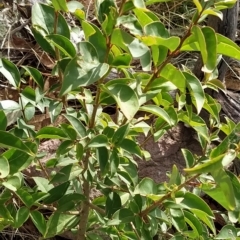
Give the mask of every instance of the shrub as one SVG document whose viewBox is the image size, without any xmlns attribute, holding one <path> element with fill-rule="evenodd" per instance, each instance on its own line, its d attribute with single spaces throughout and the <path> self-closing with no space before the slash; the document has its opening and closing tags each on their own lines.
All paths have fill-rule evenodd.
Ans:
<svg viewBox="0 0 240 240">
<path fill-rule="evenodd" d="M 1 101 L 0 122 L 0 143 L 4 150 L 0 157 L 0 172 L 1 188 L 0 203 L 1 229 L 9 227 L 17 229 L 30 219 L 44 238 L 49 238 L 67 231 L 71 230 L 77 239 L 101 239 L 107 236 L 111 239 L 151 239 L 158 234 L 163 239 L 236 239 L 240 232 L 235 225 L 239 219 L 240 184 L 237 176 L 227 170 L 227 166 L 239 155 L 239 137 L 240 125 L 227 118 L 225 123 L 221 122 L 219 116 L 221 105 L 204 90 L 209 89 L 224 91 L 224 86 L 217 78 L 217 66 L 222 54 L 240 60 L 240 49 L 233 41 L 215 32 L 212 28 L 199 24 L 209 15 L 222 16 L 221 10 L 233 6 L 236 1 L 223 0 L 215 1 L 192 1 L 197 6 L 190 23 L 183 36 L 172 36 L 156 14 L 145 7 L 163 1 L 157 0 L 136 0 L 122 1 L 118 4 L 113 0 L 95 2 L 95 21 L 86 20 L 83 5 L 76 1 L 53 0 L 51 5 L 36 2 L 32 8 L 32 32 L 37 43 L 56 63 L 51 75 L 57 77 L 57 82 L 46 89 L 46 80 L 39 69 L 28 66 L 22 66 L 21 71 L 9 60 L 2 58 L 0 62 L 0 71 L 8 81 L 19 93 L 19 102 L 8 100 Z M 202 149 L 202 156 L 196 156 L 187 149 L 181 149 L 187 165 L 182 174 L 174 164 L 168 182 L 156 183 L 150 178 L 138 179 L 138 159 L 146 159 L 150 155 L 139 145 L 138 135 L 153 136 L 155 141 L 161 138 L 166 131 L 176 126 L 180 121 L 195 130 Z M 176 67 L 170 62 L 182 52 L 200 52 L 203 62 L 204 81 L 200 81 L 187 67 Z M 218 232 L 214 224 L 214 212 L 202 198 L 203 194 L 210 196 L 226 210 L 224 214 L 226 225 Z M 56 156 L 43 164 L 38 149 L 41 142 L 46 139 L 59 139 L 61 143 L 56 152 Z M 50 116 L 52 125 L 46 126 L 37 131 L 28 123 L 38 111 L 45 112 L 46 108 Z M 32 176 L 35 186 L 29 186 L 25 181 L 23 171 L 33 164 L 37 164 L 43 173 L 42 177 Z M 65 20 L 69 13 L 80 23 L 80 27 L 74 27 Z M 28 74 L 35 83 L 35 87 L 23 85 L 22 79 Z M 76 43 L 73 39 L 74 33 L 83 31 L 84 39 Z M 208 125 L 200 115 L 203 109 L 209 113 Z M 91 189 L 97 189 L 100 193 L 98 197 L 91 199 Z M 116 112 L 114 117 L 104 110 L 111 106 Z M 60 124 L 56 124 L 58 116 L 62 114 L 66 120 Z M 15 117 L 16 125 L 9 127 L 10 118 Z M 77 103 L 78 108 L 73 108 L 72 102 Z M 224 133 L 225 137 L 221 140 L 219 133 Z M 139 63 L 140 67 L 136 70 L 133 66 Z M 138 111 L 143 113 L 139 118 Z"/>
</svg>

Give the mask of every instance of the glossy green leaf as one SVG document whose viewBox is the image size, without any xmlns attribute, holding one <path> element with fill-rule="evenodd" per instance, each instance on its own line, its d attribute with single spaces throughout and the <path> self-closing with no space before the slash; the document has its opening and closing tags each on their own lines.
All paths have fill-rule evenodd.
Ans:
<svg viewBox="0 0 240 240">
<path fill-rule="evenodd" d="M 201 110 L 203 106 L 205 99 L 205 95 L 201 84 L 199 80 L 195 76 L 190 74 L 186 72 L 183 73 L 186 79 L 186 81 L 193 103 L 194 103 L 198 113 L 200 113 Z"/>
<path fill-rule="evenodd" d="M 75 139 L 76 141 L 77 135 L 77 134 L 75 130 L 71 125 L 67 124 L 61 124 L 61 127 L 62 129 L 69 138 L 74 141 Z"/>
<path fill-rule="evenodd" d="M 175 228 L 180 232 L 186 229 L 186 223 L 184 219 L 184 215 L 182 210 L 180 209 L 169 208 L 172 219 L 172 223 Z"/>
<path fill-rule="evenodd" d="M 31 156 L 33 156 L 35 155 L 24 143 L 21 139 L 7 132 L 0 130 L 0 146 L 7 148 L 12 148 L 17 149 L 26 153 Z"/>
<path fill-rule="evenodd" d="M 5 111 L 0 110 L 0 130 L 5 131 L 7 126 L 7 118 L 4 112 Z"/>
<path fill-rule="evenodd" d="M 87 62 L 83 60 L 78 57 L 75 57 L 70 61 L 65 70 L 64 74 L 62 87 L 60 91 L 61 96 L 66 94 L 75 89 L 81 86 L 87 86 L 101 79 L 107 73 L 109 69 L 109 65 L 105 63 L 101 63 Z"/>
<path fill-rule="evenodd" d="M 155 105 L 147 105 L 140 107 L 140 109 L 138 110 L 146 112 L 151 113 L 161 118 L 167 122 L 170 126 L 173 126 L 175 123 L 176 122 L 172 119 L 171 118 L 166 111 L 162 108 Z"/>
<path fill-rule="evenodd" d="M 238 45 L 228 38 L 222 35 L 217 33 L 216 35 L 218 44 L 217 45 L 217 52 L 218 54 L 222 54 L 226 56 L 227 56 L 240 60 L 240 47 Z"/>
<path fill-rule="evenodd" d="M 139 194 L 144 196 L 150 194 L 157 194 L 157 189 L 158 191 L 157 184 L 150 178 L 143 178 L 140 182 L 136 187 L 134 191 L 135 194 Z"/>
<path fill-rule="evenodd" d="M 39 191 L 46 193 L 50 191 L 54 186 L 55 185 L 49 184 L 49 180 L 45 178 L 41 177 L 33 177 L 33 179 L 35 182 Z"/>
<path fill-rule="evenodd" d="M 225 239 L 223 240 L 230 239 L 238 239 L 235 237 L 239 236 L 237 234 L 237 228 L 231 225 L 227 225 L 223 226 L 223 227 L 218 234 L 214 239 Z"/>
<path fill-rule="evenodd" d="M 74 46 L 68 38 L 64 36 L 57 34 L 51 34 L 46 36 L 46 39 L 60 50 L 64 55 L 68 57 L 73 58 L 76 56 L 76 50 Z"/>
<path fill-rule="evenodd" d="M 212 217 L 209 217 L 204 211 L 197 209 L 190 209 L 191 212 L 200 220 L 209 227 L 210 230 L 215 234 L 216 234 L 216 230 Z"/>
<path fill-rule="evenodd" d="M 48 197 L 47 197 L 42 201 L 46 204 L 50 204 L 57 201 L 58 200 L 62 197 L 63 197 L 67 190 L 70 184 L 70 182 L 66 181 L 68 182 L 65 182 L 53 188 L 48 191 Z"/>
<path fill-rule="evenodd" d="M 30 211 L 29 210 L 28 208 L 23 206 L 24 207 L 19 208 L 17 212 L 16 216 L 14 220 L 14 227 L 17 228 L 21 227 L 27 220 L 29 216 Z"/>
<path fill-rule="evenodd" d="M 129 45 L 128 43 L 128 48 L 133 58 L 137 58 L 140 59 L 140 62 L 143 70 L 146 71 L 150 71 L 151 69 L 151 54 L 150 49 L 142 42 L 144 42 L 142 38 L 140 42 L 138 39 L 134 39 Z"/>
<path fill-rule="evenodd" d="M 168 184 L 168 186 L 176 185 L 180 185 L 181 183 L 181 176 L 178 169 L 176 165 L 174 164 L 172 168 L 172 170 L 170 178 Z"/>
<path fill-rule="evenodd" d="M 211 217 L 215 217 L 214 216 L 211 209 L 205 201 L 200 197 L 190 192 L 185 192 L 187 193 L 181 192 L 177 192 L 175 196 L 175 197 L 180 199 L 179 203 L 183 208 L 191 210 L 192 209 L 197 209 L 203 211 L 204 211 L 204 213 Z"/>
<path fill-rule="evenodd" d="M 101 134 L 99 135 L 98 135 L 92 138 L 88 144 L 88 147 L 92 148 L 99 147 L 103 147 L 108 145 L 108 140 L 107 136 L 106 136 L 102 134 Z"/>
<path fill-rule="evenodd" d="M 139 109 L 139 104 L 137 95 L 134 90 L 133 90 L 128 86 L 124 84 L 117 83 L 112 85 L 111 85 L 106 89 L 109 93 L 114 98 L 118 105 L 121 110 L 127 119 L 130 120 L 132 119 Z"/>
<path fill-rule="evenodd" d="M 53 127 L 44 127 L 38 131 L 36 137 L 42 139 L 42 138 L 51 139 L 66 139 L 67 137 L 65 133 L 59 128 Z"/>
<path fill-rule="evenodd" d="M 84 5 L 81 3 L 77 1 L 74 0 L 72 1 L 67 2 L 67 5 L 69 12 L 74 13 L 78 10 L 80 10 L 84 8 Z"/>
<path fill-rule="evenodd" d="M 151 18 L 151 15 L 150 17 L 148 13 L 145 9 L 137 8 L 133 10 L 138 19 L 139 22 L 142 26 L 143 27 L 148 24 L 152 23 L 154 20 L 155 19 Z"/>
<path fill-rule="evenodd" d="M 129 131 L 129 124 L 125 124 L 125 125 L 119 127 L 114 134 L 112 138 L 112 142 L 117 145 L 118 144 L 126 137 Z"/>
<path fill-rule="evenodd" d="M 201 236 L 203 232 L 203 228 L 201 223 L 198 218 L 191 213 L 191 212 L 183 210 L 184 215 L 186 223 L 191 227 L 196 235 L 197 236 Z"/>
<path fill-rule="evenodd" d="M 140 158 L 142 157 L 142 155 L 141 150 L 139 146 L 135 141 L 128 139 L 124 139 L 118 144 L 118 148 L 119 147 L 130 153 L 134 154 Z"/>
<path fill-rule="evenodd" d="M 54 7 L 55 11 L 60 11 L 67 12 L 68 10 L 67 4 L 66 0 L 52 0 L 52 4 Z"/>
<path fill-rule="evenodd" d="M 37 3 L 33 5 L 32 10 L 32 21 L 33 27 L 39 29 L 39 27 L 45 31 L 41 31 L 42 34 L 43 32 L 43 37 L 50 34 L 58 34 L 64 36 L 69 39 L 70 37 L 70 33 L 68 25 L 66 21 L 60 12 L 56 13 L 58 14 L 58 20 L 56 30 L 56 32 L 54 32 L 54 26 L 55 28 L 54 20 L 55 12 L 54 8 L 42 3 Z"/>
<path fill-rule="evenodd" d="M 24 151 L 19 150 L 15 149 L 10 149 L 6 151 L 1 155 L 4 157 L 8 159 L 8 161 L 10 169 L 10 174 L 12 175 L 25 169 L 31 164 L 34 158 Z"/>
<path fill-rule="evenodd" d="M 125 66 L 129 67 L 131 63 L 132 59 L 131 55 L 125 53 L 120 55 L 119 55 L 115 57 L 114 58 L 111 64 L 112 66 L 119 67 L 127 67 Z"/>
<path fill-rule="evenodd" d="M 61 114 L 63 107 L 63 103 L 58 101 L 53 101 L 55 100 L 51 101 L 50 102 L 49 109 L 49 113 L 51 120 L 52 123 L 55 122 L 55 121 L 60 114 Z"/>
<path fill-rule="evenodd" d="M 1 184 L 10 190 L 14 192 L 15 192 L 21 187 L 22 181 L 20 180 L 22 180 L 19 175 L 19 174 L 8 178 L 7 181 L 6 181 Z"/>
<path fill-rule="evenodd" d="M 31 193 L 27 192 L 28 191 L 22 188 L 21 188 L 17 190 L 16 193 L 16 194 L 26 206 L 30 208 L 33 205 L 34 201 L 32 196 Z"/>
<path fill-rule="evenodd" d="M 114 213 L 112 217 L 112 220 L 108 221 L 107 225 L 119 225 L 121 223 L 129 223 L 133 221 L 135 217 L 133 212 L 130 209 L 124 208 L 122 209 L 121 209 Z"/>
<path fill-rule="evenodd" d="M 24 68 L 27 72 L 38 85 L 42 91 L 43 89 L 44 91 L 44 82 L 43 77 L 41 73 L 38 69 L 32 67 L 26 66 L 22 66 L 22 68 Z"/>
<path fill-rule="evenodd" d="M 50 238 L 60 234 L 73 226 L 77 225 L 78 221 L 79 221 L 79 217 L 75 215 L 66 214 L 62 214 L 57 212 L 54 212 L 50 217 L 47 223 L 47 227 L 44 236 L 44 238 Z"/>
<path fill-rule="evenodd" d="M 0 178 L 4 178 L 8 176 L 10 171 L 10 168 L 8 160 L 7 161 L 6 157 L 2 156 L 0 156 Z"/>
<path fill-rule="evenodd" d="M 136 8 L 145 8 L 145 4 L 144 0 L 133 0 L 133 3 Z"/>
<path fill-rule="evenodd" d="M 233 186 L 231 180 L 231 179 L 226 172 L 222 169 L 218 170 L 216 170 L 212 172 L 213 177 L 217 184 L 220 188 L 223 196 L 221 197 L 226 199 L 227 204 L 225 207 L 229 210 L 233 211 L 234 210 L 236 206 L 235 197 Z"/>
<path fill-rule="evenodd" d="M 69 181 L 79 176 L 82 171 L 83 170 L 76 166 L 73 166 L 73 164 L 70 164 L 65 166 L 54 175 L 50 182 L 50 184 L 62 183 L 63 182 Z"/>
<path fill-rule="evenodd" d="M 184 159 L 185 159 L 186 167 L 189 168 L 193 167 L 195 163 L 195 159 L 193 154 L 187 149 L 181 149 Z"/>
<path fill-rule="evenodd" d="M 104 62 L 106 56 L 107 50 L 106 40 L 103 34 L 98 27 L 93 24 L 90 23 L 85 21 L 82 21 L 82 28 L 84 32 L 86 40 L 90 42 L 95 48 L 98 54 L 100 63 L 101 62 Z"/>
<path fill-rule="evenodd" d="M 75 130 L 81 138 L 85 137 L 87 134 L 86 128 L 80 120 L 70 115 L 64 115 L 64 117 L 68 120 L 71 125 Z"/>
<path fill-rule="evenodd" d="M 107 214 L 108 218 L 112 218 L 110 217 L 118 210 L 122 207 L 121 199 L 119 195 L 115 192 L 111 192 L 107 197 L 106 202 L 106 216 Z"/>
<path fill-rule="evenodd" d="M 105 173 L 107 164 L 108 164 L 109 154 L 108 149 L 105 147 L 99 147 L 97 148 L 96 149 L 96 156 L 99 163 L 100 169 L 103 175 Z"/>
<path fill-rule="evenodd" d="M 31 219 L 34 224 L 38 230 L 42 235 L 46 232 L 46 224 L 43 214 L 38 211 L 31 211 L 30 214 Z"/>
<path fill-rule="evenodd" d="M 16 88 L 19 88 L 20 86 L 20 74 L 18 69 L 13 63 L 6 59 L 2 58 L 0 58 L 0 73 L 2 73 L 4 77 L 8 80 L 8 82 Z"/>
<path fill-rule="evenodd" d="M 77 47 L 78 47 L 79 52 L 83 58 L 85 60 L 83 61 L 90 62 L 94 62 L 98 63 L 99 61 L 99 57 L 96 49 L 95 46 L 94 46 L 89 42 L 83 41 L 79 43 L 78 43 Z"/>
<path fill-rule="evenodd" d="M 207 58 L 205 63 L 204 61 L 205 66 L 204 64 L 203 71 L 206 72 L 211 72 L 216 68 L 217 62 L 217 40 L 215 31 L 211 28 L 209 27 L 205 27 L 201 29 L 204 36 L 206 44 Z M 202 51 L 202 47 L 200 46 L 201 47 L 201 51 Z"/>
</svg>

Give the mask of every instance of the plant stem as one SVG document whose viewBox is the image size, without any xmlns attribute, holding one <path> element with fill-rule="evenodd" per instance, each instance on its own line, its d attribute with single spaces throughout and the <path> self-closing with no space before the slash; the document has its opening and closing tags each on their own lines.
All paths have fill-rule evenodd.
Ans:
<svg viewBox="0 0 240 240">
<path fill-rule="evenodd" d="M 84 194 L 86 198 L 86 200 L 82 203 L 81 208 L 81 210 L 79 214 L 80 218 L 79 227 L 78 233 L 77 240 L 84 240 L 87 227 L 88 217 L 90 209 L 89 200 L 90 202 L 90 184 L 86 176 L 83 175 L 87 174 L 87 172 L 89 160 L 90 152 L 88 151 L 86 155 L 83 159 L 83 164 L 84 168 L 82 174 L 82 179 L 83 183 L 82 186 Z"/>
<path fill-rule="evenodd" d="M 156 208 L 160 206 L 164 201 L 171 197 L 172 193 L 178 192 L 178 191 L 186 185 L 194 180 L 201 175 L 199 174 L 198 174 L 188 179 L 188 180 L 176 187 L 177 188 L 172 190 L 174 191 L 169 192 L 165 195 L 159 200 L 157 201 L 149 207 L 145 209 L 145 210 L 140 213 L 141 218 L 142 217 L 145 217 L 148 213 L 152 211 Z"/>
</svg>

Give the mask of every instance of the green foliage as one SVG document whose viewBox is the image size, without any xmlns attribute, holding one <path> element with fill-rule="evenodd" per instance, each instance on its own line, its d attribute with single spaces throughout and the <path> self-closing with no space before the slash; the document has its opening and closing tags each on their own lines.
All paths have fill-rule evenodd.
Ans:
<svg viewBox="0 0 240 240">
<path fill-rule="evenodd" d="M 78 1 L 53 0 L 52 6 L 39 3 L 34 4 L 32 10 L 32 31 L 36 41 L 43 50 L 54 58 L 56 62 L 53 73 L 58 77 L 57 85 L 48 89 L 44 88 L 45 80 L 39 70 L 28 66 L 21 67 L 36 83 L 35 90 L 29 86 L 22 89 L 21 73 L 12 62 L 0 58 L 0 71 L 10 84 L 20 92 L 20 103 L 8 100 L 0 101 L 0 146 L 4 149 L 0 156 L 0 230 L 8 227 L 19 228 L 30 218 L 43 238 L 47 239 L 68 230 L 75 232 L 78 239 L 102 239 L 101 234 L 108 235 L 110 239 L 151 239 L 158 233 L 164 239 L 239 239 L 239 229 L 234 225 L 240 220 L 240 183 L 238 177 L 226 169 L 231 162 L 240 156 L 239 134 L 240 124 L 235 124 L 228 118 L 225 124 L 220 121 L 220 104 L 204 91 L 209 87 L 217 91 L 225 89 L 216 76 L 216 69 L 221 54 L 240 59 L 240 48 L 230 40 L 219 34 L 209 27 L 202 27 L 199 23 L 208 15 L 222 16 L 221 10 L 233 6 L 235 0 L 203 1 L 193 0 L 196 10 L 191 23 L 182 37 L 170 35 L 167 29 L 157 16 L 145 7 L 154 3 L 169 2 L 165 0 L 139 0 L 121 1 L 119 6 L 115 0 L 97 0 L 95 4 L 95 16 L 97 21 L 91 22 L 85 19 L 85 11 Z M 187 165 L 182 174 L 174 164 L 168 182 L 156 184 L 151 178 L 138 179 L 137 161 L 150 155 L 141 147 L 137 137 L 141 134 L 153 136 L 156 141 L 168 130 L 176 126 L 181 121 L 196 131 L 203 155 L 197 156 L 186 149 L 181 149 Z M 203 61 L 204 82 L 202 82 L 187 68 L 176 68 L 170 61 L 182 52 L 197 51 L 201 54 Z M 61 143 L 56 152 L 55 158 L 49 160 L 44 166 L 41 162 L 42 155 L 38 153 L 40 142 L 45 139 L 60 139 Z M 204 193 L 224 207 L 226 225 L 218 232 L 214 223 L 215 213 L 202 198 Z M 34 117 L 36 108 L 43 112 L 48 109 L 53 126 L 46 126 L 37 131 L 28 122 Z M 66 12 L 78 18 L 85 40 L 75 44 L 70 40 L 73 30 L 64 17 Z M 32 176 L 36 186 L 30 186 L 25 182 L 23 172 L 32 164 L 38 165 L 43 173 L 42 177 Z M 116 118 L 102 110 L 107 106 L 113 106 L 116 110 Z M 209 113 L 209 124 L 199 115 L 204 108 Z M 56 125 L 56 118 L 63 113 L 66 121 L 60 125 Z M 133 61 L 140 61 L 140 70 L 135 72 L 132 69 Z M 69 99 L 78 102 L 79 108 L 75 110 L 69 106 Z M 101 195 L 91 199 L 91 189 L 97 189 Z M 139 111 L 145 116 L 140 119 L 136 116 Z M 226 136 L 222 141 L 219 134 L 223 132 Z M 59 96 L 53 97 L 52 91 L 57 91 Z M 17 122 L 9 131 L 8 127 L 13 122 Z M 96 93 L 90 90 L 94 83 Z M 58 172 L 50 174 L 52 168 Z M 46 216 L 44 209 L 49 209 Z"/>
</svg>

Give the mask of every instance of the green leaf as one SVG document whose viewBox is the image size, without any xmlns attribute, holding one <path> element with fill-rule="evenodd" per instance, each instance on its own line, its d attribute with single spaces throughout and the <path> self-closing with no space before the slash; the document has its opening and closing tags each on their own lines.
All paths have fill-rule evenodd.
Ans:
<svg viewBox="0 0 240 240">
<path fill-rule="evenodd" d="M 87 62 L 82 59 L 79 57 L 75 57 L 70 61 L 65 70 L 64 74 L 62 87 L 60 91 L 60 96 L 62 96 L 77 88 L 81 86 L 88 86 L 104 77 L 104 75 L 108 72 L 109 68 L 109 65 L 105 63 Z"/>
<path fill-rule="evenodd" d="M 8 148 L 12 148 L 17 149 L 21 151 L 25 152 L 29 155 L 31 156 L 35 156 L 35 154 L 23 143 L 21 139 L 7 132 L 0 130 L 0 146 Z"/>
<path fill-rule="evenodd" d="M 30 211 L 29 210 L 28 208 L 23 206 L 24 207 L 19 208 L 17 212 L 16 216 L 14 220 L 14 228 L 20 228 L 27 220 L 29 216 Z"/>
<path fill-rule="evenodd" d="M 165 110 L 160 107 L 159 107 L 155 105 L 147 105 L 140 107 L 140 109 L 138 110 L 151 113 L 161 118 L 167 122 L 170 126 L 174 126 L 175 122 L 176 121 L 172 119 Z"/>
<path fill-rule="evenodd" d="M 50 184 L 62 183 L 63 182 L 69 181 L 79 176 L 79 175 L 82 171 L 83 170 L 76 166 L 73 166 L 73 164 L 69 164 L 69 165 L 64 166 L 61 170 L 56 173 L 56 175 L 54 175 L 50 182 Z"/>
<path fill-rule="evenodd" d="M 102 147 L 108 146 L 108 140 L 107 136 L 106 136 L 102 134 L 98 135 L 92 138 L 88 144 L 88 146 L 89 148 Z"/>
<path fill-rule="evenodd" d="M 77 193 L 69 193 L 71 194 L 64 195 L 58 202 L 58 203 L 57 207 L 58 211 L 67 211 L 72 210 L 75 206 L 77 204 L 82 201 L 86 200 L 86 197 L 84 195 Z"/>
<path fill-rule="evenodd" d="M 85 21 L 82 21 L 82 29 L 83 29 L 86 40 L 90 42 L 95 48 L 98 54 L 100 63 L 101 62 L 104 62 L 106 56 L 107 50 L 106 40 L 103 34 L 99 29 L 98 27 L 93 24 L 90 23 Z"/>
<path fill-rule="evenodd" d="M 50 102 L 49 109 L 49 113 L 51 120 L 52 123 L 55 122 L 55 121 L 60 114 L 61 114 L 63 106 L 63 103 L 58 101 L 53 100 L 51 101 Z"/>
<path fill-rule="evenodd" d="M 80 41 L 77 45 L 79 52 L 79 54 L 83 57 L 84 61 L 89 62 L 94 62 L 99 63 L 99 57 L 96 49 L 90 42 L 82 41 L 81 43 Z"/>
<path fill-rule="evenodd" d="M 10 168 L 7 158 L 3 156 L 0 156 L 0 179 L 3 178 L 7 177 L 9 175 L 10 169 Z"/>
<path fill-rule="evenodd" d="M 47 223 L 47 228 L 43 237 L 48 239 L 50 238 L 60 234 L 64 231 L 67 231 L 69 228 L 74 227 L 76 226 L 79 221 L 79 217 L 75 215 L 66 214 L 62 214 L 57 212 L 54 212 L 50 217 Z"/>
<path fill-rule="evenodd" d="M 4 112 L 5 111 L 0 110 L 0 130 L 5 131 L 7 126 L 7 118 Z"/>
<path fill-rule="evenodd" d="M 67 5 L 69 12 L 74 13 L 78 10 L 84 9 L 84 5 L 81 3 L 77 1 L 73 1 L 75 0 L 67 2 Z"/>
<path fill-rule="evenodd" d="M 129 209 L 128 209 L 125 208 L 121 209 L 114 213 L 112 217 L 112 220 L 108 221 L 107 225 L 111 226 L 112 225 L 118 225 L 122 223 L 129 223 L 133 221 L 135 217 L 133 212 Z"/>
<path fill-rule="evenodd" d="M 204 164 L 200 164 L 192 168 L 185 168 L 184 171 L 189 174 L 193 174 L 210 173 L 208 172 L 213 173 L 215 170 L 220 171 L 221 168 L 228 165 L 234 160 L 236 156 L 235 151 L 229 151 L 229 152 L 222 154 L 217 157 L 211 158 L 203 163 Z"/>
<path fill-rule="evenodd" d="M 229 210 L 233 211 L 234 210 L 236 206 L 235 197 L 233 186 L 231 180 L 231 179 L 228 175 L 223 169 L 219 169 L 212 172 L 213 177 L 215 181 L 220 188 L 222 192 L 222 196 L 223 200 L 225 197 L 227 205 L 225 205 L 226 209 Z"/>
<path fill-rule="evenodd" d="M 121 54 L 117 56 L 115 56 L 111 64 L 112 66 L 117 67 L 127 67 L 125 66 L 129 67 L 131 63 L 132 59 L 131 55 L 127 54 L 128 53 L 124 53 L 122 54 Z"/>
<path fill-rule="evenodd" d="M 193 167 L 195 163 L 195 159 L 192 153 L 187 149 L 181 149 L 182 153 L 186 163 L 186 167 L 189 168 Z"/>
<path fill-rule="evenodd" d="M 140 148 L 136 142 L 132 140 L 128 139 L 124 139 L 118 144 L 118 148 L 119 147 L 130 153 L 134 154 L 140 158 L 142 157 L 141 149 Z"/>
<path fill-rule="evenodd" d="M 55 24 L 55 20 L 54 15 L 55 17 L 55 12 L 54 8 L 42 3 L 35 3 L 32 8 L 32 24 L 34 28 L 39 29 L 39 26 L 43 31 L 40 32 L 43 33 L 43 37 L 50 34 L 58 34 L 64 36 L 69 39 L 70 39 L 70 31 L 67 23 L 65 19 L 59 11 L 58 14 L 58 19 L 56 29 L 56 33 L 54 30 Z"/>
<path fill-rule="evenodd" d="M 157 194 L 158 188 L 156 183 L 150 178 L 143 178 L 140 182 L 136 187 L 134 191 L 135 194 L 139 194 L 144 196 L 150 194 Z"/>
<path fill-rule="evenodd" d="M 18 189 L 18 191 L 17 189 L 16 194 L 27 207 L 29 208 L 33 205 L 34 201 L 32 195 L 24 189 L 22 188 Z"/>
<path fill-rule="evenodd" d="M 32 67 L 22 66 L 33 79 L 38 85 L 42 91 L 43 89 L 44 91 L 44 82 L 43 77 L 40 71 L 39 70 Z"/>
<path fill-rule="evenodd" d="M 214 239 L 222 239 L 226 240 L 228 239 L 232 240 L 233 239 L 237 239 L 237 231 L 236 227 L 235 227 L 231 225 L 227 225 L 223 226 L 223 227 L 218 234 Z"/>
<path fill-rule="evenodd" d="M 61 127 L 62 129 L 69 138 L 74 141 L 75 139 L 76 141 L 77 135 L 77 134 L 75 130 L 71 125 L 67 124 L 61 124 Z"/>
<path fill-rule="evenodd" d="M 73 58 L 76 56 L 76 50 L 74 46 L 70 40 L 68 38 L 61 35 L 56 34 L 46 35 L 46 39 L 60 50 L 64 55 L 68 57 Z"/>
<path fill-rule="evenodd" d="M 1 155 L 4 157 L 8 159 L 8 161 L 10 168 L 10 174 L 12 175 L 25 169 L 31 164 L 34 158 L 25 152 L 15 149 L 10 149 L 6 151 Z"/>
<path fill-rule="evenodd" d="M 46 224 L 43 214 L 38 211 L 31 211 L 30 214 L 31 219 L 34 224 L 38 230 L 43 236 L 46 231 L 46 226 L 47 228 Z"/>
<path fill-rule="evenodd" d="M 183 73 L 186 79 L 186 81 L 188 88 L 189 89 L 192 100 L 197 110 L 198 115 L 199 114 L 204 104 L 205 99 L 205 95 L 201 84 L 198 78 L 197 78 L 193 75 L 190 74 L 186 72 Z"/>
<path fill-rule="evenodd" d="M 113 84 L 107 87 L 106 91 L 114 98 L 124 115 L 128 120 L 131 120 L 137 112 L 139 109 L 139 104 L 137 95 L 134 90 L 133 90 L 128 86 L 124 84 L 116 83 L 117 84 Z"/>
<path fill-rule="evenodd" d="M 42 138 L 51 139 L 67 139 L 67 137 L 65 133 L 60 129 L 55 127 L 44 127 L 38 131 L 36 137 L 42 139 Z"/>
<path fill-rule="evenodd" d="M 114 213 L 122 207 L 121 199 L 119 195 L 115 192 L 111 192 L 107 197 L 106 202 L 106 216 L 107 214 L 108 218 L 111 218 Z"/>
<path fill-rule="evenodd" d="M 176 165 L 174 164 L 172 168 L 172 170 L 170 178 L 168 185 L 169 186 L 176 185 L 180 185 L 181 183 L 181 176 Z"/>
<path fill-rule="evenodd" d="M 216 67 L 217 63 L 217 39 L 215 31 L 212 28 L 208 27 L 203 27 L 202 30 L 202 32 L 204 36 L 206 44 L 207 58 L 205 63 L 204 61 L 205 66 L 204 64 L 203 71 L 206 72 L 213 72 Z M 202 47 L 201 50 L 202 52 Z"/>
<path fill-rule="evenodd" d="M 172 223 L 175 228 L 180 232 L 186 229 L 186 223 L 184 217 L 183 211 L 180 209 L 169 208 L 172 219 Z"/>
<path fill-rule="evenodd" d="M 109 155 L 108 149 L 105 147 L 99 147 L 97 148 L 96 149 L 96 157 L 99 163 L 100 169 L 103 175 L 106 171 L 106 167 L 108 163 Z"/>
<path fill-rule="evenodd" d="M 136 8 L 145 8 L 145 4 L 143 0 L 133 0 L 133 3 Z"/>
<path fill-rule="evenodd" d="M 19 174 L 8 178 L 7 181 L 6 181 L 1 184 L 10 190 L 15 192 L 21 187 L 22 181 L 20 180 L 22 180 L 19 175 Z"/>
<path fill-rule="evenodd" d="M 21 87 L 20 86 L 21 79 L 20 78 L 20 74 L 18 68 L 11 62 L 6 59 L 2 58 L 0 58 L 0 73 L 2 73 L 4 77 L 8 80 L 10 84 L 17 88 Z"/>
<path fill-rule="evenodd" d="M 140 59 L 140 62 L 143 70 L 146 71 L 150 71 L 151 69 L 151 53 L 149 48 L 144 44 L 142 38 L 140 42 L 138 39 L 134 39 L 129 45 L 128 43 L 128 48 L 130 52 L 133 57 L 133 58 L 137 58 Z"/>
<path fill-rule="evenodd" d="M 148 24 L 152 23 L 154 20 L 158 20 L 158 18 L 156 17 L 157 19 L 153 19 L 149 13 L 149 12 L 145 10 L 147 9 L 134 8 L 136 9 L 133 9 L 134 12 L 138 19 L 138 20 L 142 27 L 143 27 Z"/>
<path fill-rule="evenodd" d="M 60 11 L 60 10 L 64 12 L 67 12 L 68 10 L 67 4 L 66 0 L 52 0 L 52 4 L 54 7 L 55 11 Z"/>
<path fill-rule="evenodd" d="M 114 134 L 112 138 L 112 142 L 117 145 L 123 141 L 123 140 L 127 135 L 129 131 L 129 124 L 125 124 L 125 125 L 119 127 Z"/>
<path fill-rule="evenodd" d="M 222 54 L 226 56 L 227 56 L 240 60 L 240 47 L 238 45 L 228 38 L 220 34 L 216 33 L 217 41 L 218 42 L 217 47 L 217 52 L 218 54 Z"/>
<path fill-rule="evenodd" d="M 214 223 L 212 219 L 212 218 L 209 217 L 204 211 L 197 209 L 190 209 L 191 212 L 200 220 L 209 227 L 211 231 L 215 234 L 216 234 L 216 231 Z"/>
<path fill-rule="evenodd" d="M 183 210 L 184 215 L 186 223 L 192 228 L 197 237 L 202 235 L 203 231 L 203 228 L 201 223 L 198 218 L 188 211 Z"/>
<path fill-rule="evenodd" d="M 87 135 L 86 127 L 83 124 L 80 120 L 70 115 L 65 115 L 64 113 L 64 117 L 68 120 L 71 125 L 75 130 L 80 137 L 83 138 Z"/>
<path fill-rule="evenodd" d="M 179 205 L 184 208 L 187 209 L 191 210 L 192 209 L 197 209 L 203 211 L 204 211 L 204 213 L 211 217 L 215 217 L 214 216 L 211 209 L 205 201 L 200 197 L 190 192 L 185 192 L 187 193 L 181 192 L 177 192 L 175 195 L 176 198 L 179 198 Z"/>
<path fill-rule="evenodd" d="M 35 182 L 39 191 L 46 193 L 50 191 L 54 186 L 55 185 L 49 184 L 49 180 L 41 177 L 33 177 L 33 179 Z"/>
<path fill-rule="evenodd" d="M 43 202 L 46 204 L 50 204 L 57 201 L 58 200 L 65 195 L 66 192 L 70 184 L 70 182 L 68 181 L 66 182 L 65 182 L 49 190 L 48 193 L 49 196 L 44 199 Z"/>
</svg>

